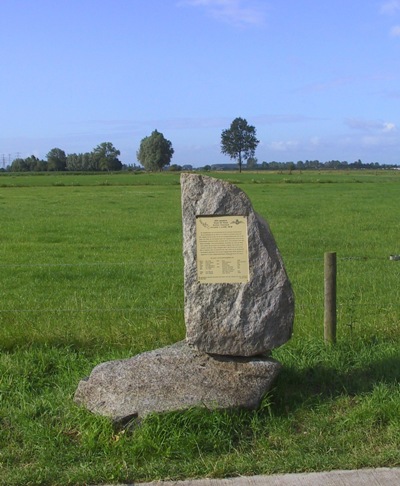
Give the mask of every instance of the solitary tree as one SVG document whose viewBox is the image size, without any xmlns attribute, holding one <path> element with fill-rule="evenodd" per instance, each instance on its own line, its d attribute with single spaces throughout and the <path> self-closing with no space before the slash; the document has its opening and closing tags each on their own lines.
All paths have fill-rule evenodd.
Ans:
<svg viewBox="0 0 400 486">
<path fill-rule="evenodd" d="M 231 124 L 229 129 L 223 130 L 221 136 L 221 152 L 230 156 L 230 158 L 238 161 L 239 167 L 239 171 L 241 172 L 243 159 L 248 160 L 250 157 L 254 157 L 255 150 L 259 142 L 256 137 L 256 130 L 254 126 L 249 125 L 245 119 L 241 118 L 235 118 Z"/>
<path fill-rule="evenodd" d="M 137 152 L 137 159 L 146 170 L 153 171 L 161 171 L 164 166 L 169 165 L 174 152 L 171 141 L 167 140 L 164 135 L 156 130 L 154 130 L 151 135 L 142 139 L 139 150 Z"/>
</svg>

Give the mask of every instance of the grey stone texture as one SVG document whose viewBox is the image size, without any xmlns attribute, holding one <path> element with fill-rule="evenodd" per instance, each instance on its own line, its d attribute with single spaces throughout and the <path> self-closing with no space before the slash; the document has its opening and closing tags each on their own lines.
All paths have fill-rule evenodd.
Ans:
<svg viewBox="0 0 400 486">
<path fill-rule="evenodd" d="M 204 352 L 232 356 L 254 356 L 264 353 L 285 343 L 291 337 L 294 317 L 294 295 L 279 252 L 267 222 L 253 210 L 250 200 L 243 191 L 228 182 L 196 174 L 181 174 L 182 201 L 185 309 L 186 339 L 189 344 Z M 197 277 L 195 216 L 228 215 L 247 216 L 249 253 L 250 278 L 248 283 L 234 284 L 200 284 Z"/>
<path fill-rule="evenodd" d="M 226 409 L 238 407 L 252 409 L 256 408 L 265 393 L 269 390 L 281 367 L 280 363 L 268 357 L 244 358 L 229 358 L 211 355 L 197 351 L 183 341 L 173 345 L 141 354 L 129 359 L 112 361 L 103 363 L 94 368 L 89 378 L 81 381 L 75 394 L 75 402 L 86 406 L 92 412 L 106 416 L 118 421 L 134 416 L 142 417 L 151 412 L 162 412 L 187 409 L 195 406 Z"/>
</svg>

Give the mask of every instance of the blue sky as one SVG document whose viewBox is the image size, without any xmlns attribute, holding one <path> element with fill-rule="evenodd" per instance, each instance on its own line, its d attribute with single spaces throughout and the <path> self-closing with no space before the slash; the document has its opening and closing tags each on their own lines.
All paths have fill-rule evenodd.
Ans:
<svg viewBox="0 0 400 486">
<path fill-rule="evenodd" d="M 197 166 L 231 161 L 220 153 L 220 134 L 239 115 L 256 127 L 259 144 L 256 153 L 258 161 L 341 160 L 400 164 L 400 0 L 30 0 L 0 0 L 0 57 L 2 61 L 0 80 L 0 165 L 10 157 L 35 155 L 43 159 L 52 148 L 59 147 L 67 153 L 91 151 L 99 143 L 111 141 L 121 152 L 121 160 L 128 165 L 136 162 L 136 152 L 142 139 L 156 129 L 172 142 L 175 152 L 172 162 Z"/>
</svg>

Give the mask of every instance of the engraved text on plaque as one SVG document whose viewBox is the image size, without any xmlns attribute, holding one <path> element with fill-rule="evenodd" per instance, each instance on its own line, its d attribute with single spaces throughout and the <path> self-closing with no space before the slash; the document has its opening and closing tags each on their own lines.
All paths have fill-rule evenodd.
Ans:
<svg viewBox="0 0 400 486">
<path fill-rule="evenodd" d="M 247 216 L 197 216 L 196 222 L 197 264 L 197 272 L 199 283 L 245 283 L 249 281 L 249 260 L 248 253 L 247 220 Z"/>
</svg>

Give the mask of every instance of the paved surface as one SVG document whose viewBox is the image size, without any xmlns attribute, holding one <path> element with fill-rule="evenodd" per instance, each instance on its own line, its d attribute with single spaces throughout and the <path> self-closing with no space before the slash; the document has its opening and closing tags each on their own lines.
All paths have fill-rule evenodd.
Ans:
<svg viewBox="0 0 400 486">
<path fill-rule="evenodd" d="M 142 483 L 131 484 L 130 486 L 400 486 L 400 468 L 380 468 L 378 469 L 366 469 L 347 471 L 339 471 L 293 474 L 284 474 L 264 476 L 241 477 L 226 479 L 207 479 Z"/>
</svg>

